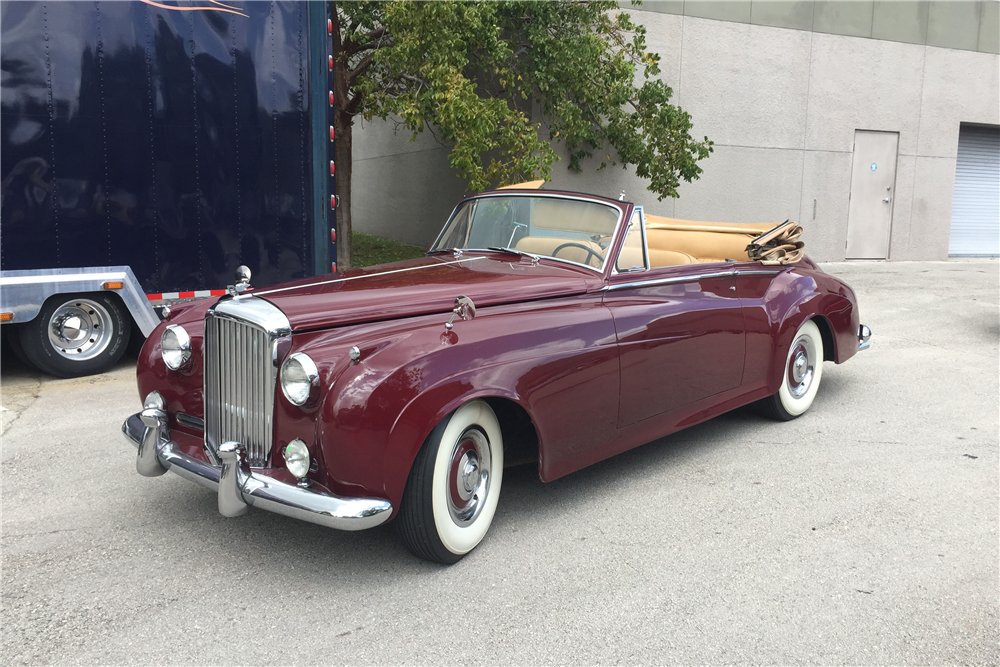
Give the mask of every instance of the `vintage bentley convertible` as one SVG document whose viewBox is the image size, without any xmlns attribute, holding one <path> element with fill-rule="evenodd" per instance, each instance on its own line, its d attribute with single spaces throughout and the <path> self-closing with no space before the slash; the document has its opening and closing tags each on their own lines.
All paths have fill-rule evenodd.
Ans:
<svg viewBox="0 0 1000 667">
<path fill-rule="evenodd" d="M 124 421 L 123 432 L 138 447 L 137 472 L 149 477 L 171 471 L 217 492 L 220 513 L 236 517 L 252 506 L 336 529 L 361 530 L 395 519 L 404 542 L 416 556 L 444 563 L 456 562 L 480 543 L 495 516 L 505 465 L 536 461 L 540 479 L 546 482 L 753 401 L 778 420 L 796 418 L 810 407 L 820 384 L 824 360 L 841 363 L 869 345 L 870 331 L 860 323 L 854 291 L 803 256 L 795 223 L 761 226 L 683 221 L 646 215 L 640 206 L 595 196 L 537 189 L 537 183 L 470 196 L 460 202 L 426 257 L 258 289 L 250 289 L 248 270 L 226 296 L 176 306 L 147 340 L 136 371 L 143 410 Z"/>
</svg>

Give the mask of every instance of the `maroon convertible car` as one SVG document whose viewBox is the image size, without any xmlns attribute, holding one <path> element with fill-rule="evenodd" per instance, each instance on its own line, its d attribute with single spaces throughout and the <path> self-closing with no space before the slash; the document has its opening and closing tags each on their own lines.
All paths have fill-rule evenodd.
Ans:
<svg viewBox="0 0 1000 667">
<path fill-rule="evenodd" d="M 541 190 L 536 183 L 469 196 L 460 202 L 426 257 L 257 289 L 249 287 L 249 271 L 242 267 L 228 296 L 176 306 L 148 339 L 138 362 L 138 385 L 144 409 L 126 420 L 122 432 L 138 447 L 137 472 L 152 477 L 171 471 L 217 492 L 220 513 L 236 517 L 252 506 L 336 529 L 360 530 L 395 519 L 404 542 L 416 556 L 443 563 L 456 562 L 480 543 L 495 516 L 505 466 L 534 461 L 544 482 L 753 401 L 777 419 L 792 419 L 808 410 L 820 385 L 824 360 L 842 363 L 869 345 L 870 330 L 860 324 L 854 292 L 803 256 L 796 223 L 760 226 L 686 221 L 645 215 L 641 206 L 596 196 Z"/>
</svg>

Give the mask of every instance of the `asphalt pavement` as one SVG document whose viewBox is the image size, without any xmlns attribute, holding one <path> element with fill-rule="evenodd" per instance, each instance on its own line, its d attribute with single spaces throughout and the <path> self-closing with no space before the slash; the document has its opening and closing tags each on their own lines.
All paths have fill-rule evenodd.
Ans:
<svg viewBox="0 0 1000 667">
<path fill-rule="evenodd" d="M 135 451 L 119 433 L 123 419 L 140 408 L 131 360 L 103 376 L 61 381 L 29 371 L 5 354 L 0 379 L 2 552 L 2 659 L 4 664 L 580 664 L 645 663 L 999 664 L 1000 654 L 1000 561 L 998 557 L 1000 273 L 997 260 L 912 263 L 842 263 L 823 267 L 851 283 L 860 298 L 862 321 L 874 331 L 872 347 L 841 366 L 826 363 L 819 394 L 810 412 L 795 421 L 775 424 L 744 408 L 545 485 L 530 465 L 507 470 L 496 520 L 482 545 L 457 565 L 446 567 L 414 559 L 389 527 L 344 534 L 257 510 L 237 520 L 220 517 L 213 493 L 171 474 L 150 480 L 135 474 Z"/>
</svg>

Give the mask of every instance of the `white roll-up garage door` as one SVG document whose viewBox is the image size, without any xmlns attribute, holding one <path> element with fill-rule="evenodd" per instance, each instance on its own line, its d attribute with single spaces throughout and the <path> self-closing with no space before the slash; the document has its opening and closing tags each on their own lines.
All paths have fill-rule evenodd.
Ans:
<svg viewBox="0 0 1000 667">
<path fill-rule="evenodd" d="M 1000 128 L 963 125 L 960 130 L 955 181 L 949 252 L 949 256 L 1000 256 Z"/>
</svg>

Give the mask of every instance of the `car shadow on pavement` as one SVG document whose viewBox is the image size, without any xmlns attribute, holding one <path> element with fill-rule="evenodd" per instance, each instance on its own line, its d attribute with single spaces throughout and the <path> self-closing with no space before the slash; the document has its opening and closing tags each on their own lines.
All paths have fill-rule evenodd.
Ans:
<svg viewBox="0 0 1000 667">
<path fill-rule="evenodd" d="M 185 535 L 184 541 L 222 554 L 228 566 L 237 570 L 276 572 L 293 579 L 328 573 L 431 572 L 443 566 L 418 560 L 405 549 L 391 524 L 357 532 L 336 531 L 251 508 L 245 516 L 230 520 L 218 514 L 216 494 L 168 474 L 156 480 L 144 480 L 143 503 L 151 513 L 164 512 L 155 522 L 156 530 Z M 765 424 L 775 424 L 745 407 L 616 456 L 546 484 L 539 480 L 535 463 L 505 469 L 502 498 L 491 531 L 472 557 L 489 557 L 490 543 L 523 525 L 557 520 L 577 506 L 636 502 L 627 486 L 650 479 L 667 479 L 693 457 L 708 456 L 714 449 L 731 446 Z M 296 563 L 294 571 L 286 569 L 289 563 Z M 467 558 L 454 567 L 461 569 Z"/>
</svg>

